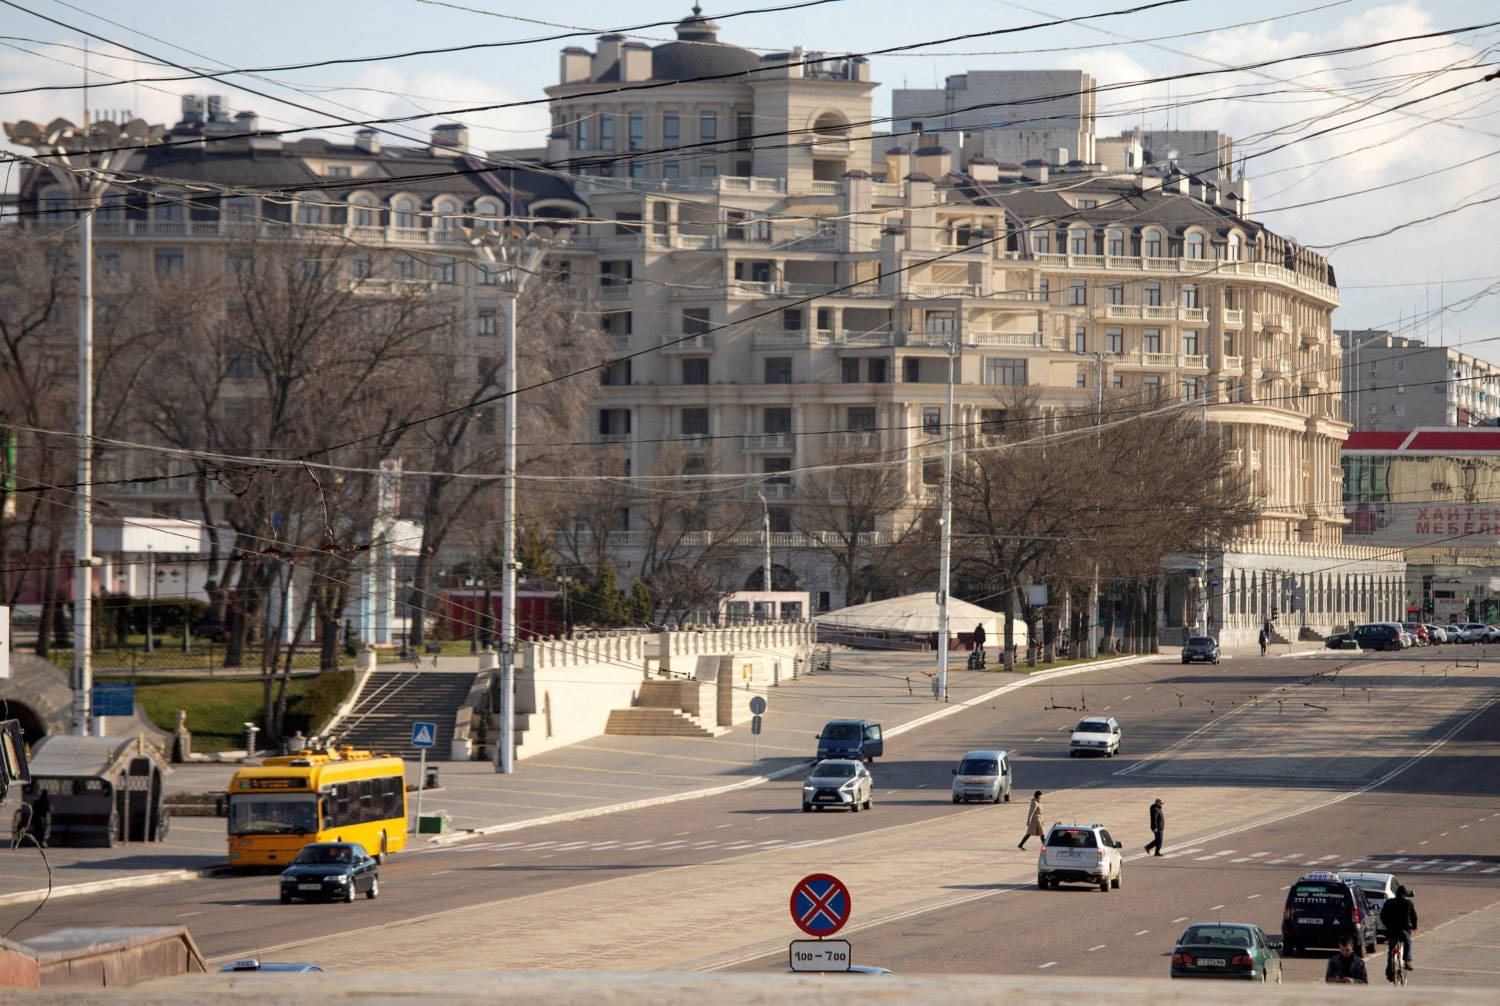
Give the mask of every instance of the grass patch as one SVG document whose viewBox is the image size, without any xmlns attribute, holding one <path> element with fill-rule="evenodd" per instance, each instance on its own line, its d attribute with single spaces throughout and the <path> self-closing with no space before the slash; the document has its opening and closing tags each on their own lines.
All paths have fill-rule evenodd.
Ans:
<svg viewBox="0 0 1500 1006">
<path fill-rule="evenodd" d="M 136 699 L 154 725 L 166 730 L 175 730 L 178 710 L 185 710 L 194 751 L 207 752 L 244 749 L 246 721 L 263 728 L 263 682 L 258 676 L 237 677 L 189 678 L 179 676 L 115 675 L 101 674 L 95 679 L 102 682 L 134 682 Z M 353 671 L 344 670 L 292 678 L 290 684 L 286 733 L 307 732 L 323 721 L 347 696 L 353 684 Z"/>
</svg>

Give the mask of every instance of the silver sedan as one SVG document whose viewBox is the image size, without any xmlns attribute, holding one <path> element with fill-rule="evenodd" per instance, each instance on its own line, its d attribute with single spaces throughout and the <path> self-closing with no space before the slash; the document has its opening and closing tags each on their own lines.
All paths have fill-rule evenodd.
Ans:
<svg viewBox="0 0 1500 1006">
<path fill-rule="evenodd" d="M 867 767 L 861 762 L 849 759 L 827 759 L 816 764 L 804 781 L 802 792 L 802 810 L 807 813 L 815 809 L 821 811 L 825 806 L 846 807 L 854 812 L 872 807 L 873 779 Z"/>
</svg>

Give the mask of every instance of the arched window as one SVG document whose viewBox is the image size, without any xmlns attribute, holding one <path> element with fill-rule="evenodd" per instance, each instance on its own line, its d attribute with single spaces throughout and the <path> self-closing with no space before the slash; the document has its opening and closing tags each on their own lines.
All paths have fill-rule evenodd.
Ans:
<svg viewBox="0 0 1500 1006">
<path fill-rule="evenodd" d="M 473 227 L 495 230 L 499 230 L 501 212 L 499 203 L 491 199 L 480 199 L 475 203 L 474 216 L 471 221 Z"/>
<path fill-rule="evenodd" d="M 400 197 L 393 203 L 394 219 L 394 224 L 397 228 L 414 229 L 419 226 L 415 202 L 407 197 Z"/>
<path fill-rule="evenodd" d="M 1089 244 L 1089 231 L 1084 228 L 1071 228 L 1068 233 L 1068 254 L 1073 255 L 1086 255 L 1090 253 Z"/>
<path fill-rule="evenodd" d="M 1185 239 L 1184 254 L 1186 259 L 1200 260 L 1206 258 L 1206 236 L 1200 232 L 1190 232 Z"/>
<path fill-rule="evenodd" d="M 439 199 L 434 206 L 434 216 L 433 227 L 443 236 L 451 236 L 454 228 L 459 224 L 460 205 L 455 201 L 446 199 Z"/>
<path fill-rule="evenodd" d="M 1124 231 L 1116 228 L 1106 230 L 1106 255 L 1112 257 L 1124 257 L 1127 253 L 1126 239 Z"/>
<path fill-rule="evenodd" d="M 1242 239 L 1239 233 L 1235 232 L 1229 235 L 1226 250 L 1226 260 L 1233 262 L 1241 261 L 1242 257 Z"/>
<path fill-rule="evenodd" d="M 357 196 L 353 199 L 354 213 L 354 225 L 360 227 L 379 227 L 379 212 L 371 198 L 367 196 Z"/>
<path fill-rule="evenodd" d="M 1163 233 L 1155 229 L 1149 229 L 1144 232 L 1143 243 L 1143 255 L 1148 258 L 1163 258 L 1165 243 Z"/>
</svg>

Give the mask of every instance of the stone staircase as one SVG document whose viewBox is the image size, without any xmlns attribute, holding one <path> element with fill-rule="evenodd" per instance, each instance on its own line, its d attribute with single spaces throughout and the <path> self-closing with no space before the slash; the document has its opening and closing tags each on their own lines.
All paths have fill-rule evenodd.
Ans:
<svg viewBox="0 0 1500 1006">
<path fill-rule="evenodd" d="M 350 713 L 333 726 L 339 744 L 411 758 L 420 756 L 420 749 L 411 746 L 413 722 L 430 722 L 436 726 L 435 744 L 428 750 L 428 759 L 450 760 L 456 713 L 464 704 L 474 680 L 473 672 L 403 671 L 375 671 L 367 681 Z"/>
<path fill-rule="evenodd" d="M 714 686 L 694 680 L 648 680 L 642 684 L 635 706 L 610 711 L 605 730 L 606 735 L 714 737 L 730 732 L 730 728 L 718 726 L 701 718 L 702 698 L 706 694 L 712 710 Z"/>
</svg>

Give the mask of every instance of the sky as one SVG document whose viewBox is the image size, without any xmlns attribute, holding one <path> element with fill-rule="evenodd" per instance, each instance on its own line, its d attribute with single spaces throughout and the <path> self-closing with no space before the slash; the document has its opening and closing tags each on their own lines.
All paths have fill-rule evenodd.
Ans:
<svg viewBox="0 0 1500 1006">
<path fill-rule="evenodd" d="M 1254 194 L 1253 218 L 1331 259 L 1342 294 L 1336 328 L 1390 330 L 1500 363 L 1500 79 L 1484 81 L 1499 65 L 1500 7 L 1490 0 L 1274 0 L 1248 5 L 1217 0 L 1026 0 L 977 0 L 930 6 L 905 0 L 825 0 L 778 12 L 798 0 L 721 0 L 703 7 L 723 27 L 719 40 L 763 52 L 803 49 L 870 54 L 876 116 L 889 115 L 891 88 L 940 88 L 946 76 L 976 69 L 1073 69 L 1089 73 L 1105 86 L 1132 84 L 1100 95 L 1099 136 L 1134 126 L 1217 130 L 1231 136 Z M 509 0 L 280 0 L 119 4 L 116 0 L 0 0 L 0 121 L 84 119 L 84 62 L 90 115 L 127 112 L 153 123 L 177 121 L 183 94 L 221 94 L 230 111 L 254 111 L 262 128 L 305 128 L 340 136 L 339 121 L 432 115 L 388 127 L 387 145 L 421 137 L 438 121 L 464 121 L 478 152 L 542 146 L 548 121 L 543 88 L 557 82 L 559 50 L 613 30 L 652 44 L 673 39 L 672 24 L 689 12 L 688 0 L 577 0 L 555 5 Z M 110 81 L 186 75 L 166 63 L 219 78 L 115 84 Z M 457 116 L 444 110 L 534 102 Z M 0 188 L 14 189 L 13 168 L 0 164 Z M 279 69 L 290 64 L 351 59 L 318 68 Z M 398 54 L 473 45 L 470 49 L 396 58 Z M 1073 24 L 1035 27 L 1062 18 L 1088 18 Z"/>
</svg>

